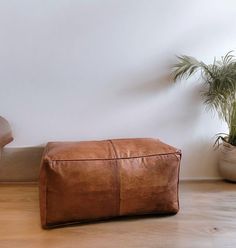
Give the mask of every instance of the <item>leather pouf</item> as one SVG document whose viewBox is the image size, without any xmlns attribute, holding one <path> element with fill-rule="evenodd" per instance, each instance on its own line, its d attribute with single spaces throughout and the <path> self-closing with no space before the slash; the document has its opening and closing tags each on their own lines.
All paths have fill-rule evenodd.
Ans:
<svg viewBox="0 0 236 248">
<path fill-rule="evenodd" d="M 40 202 L 41 222 L 43 228 L 48 228 L 76 223 L 107 219 L 114 217 L 132 215 L 161 214 L 174 214 L 178 212 L 179 208 L 178 194 L 179 168 L 181 156 L 180 150 L 163 143 L 157 139 L 141 138 L 136 139 L 119 139 L 99 141 L 69 142 L 51 142 L 47 144 L 43 157 L 40 172 Z"/>
</svg>

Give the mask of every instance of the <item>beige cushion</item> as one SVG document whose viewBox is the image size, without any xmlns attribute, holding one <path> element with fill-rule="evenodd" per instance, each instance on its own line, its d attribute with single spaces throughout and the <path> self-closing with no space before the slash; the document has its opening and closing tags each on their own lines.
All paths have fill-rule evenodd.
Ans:
<svg viewBox="0 0 236 248">
<path fill-rule="evenodd" d="M 13 140 L 11 128 L 7 120 L 0 116 L 0 149 Z"/>
</svg>

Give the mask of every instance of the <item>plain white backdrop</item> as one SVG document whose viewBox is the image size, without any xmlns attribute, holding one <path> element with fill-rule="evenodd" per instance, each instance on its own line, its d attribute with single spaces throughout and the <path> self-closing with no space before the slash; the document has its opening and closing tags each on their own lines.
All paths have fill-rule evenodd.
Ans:
<svg viewBox="0 0 236 248">
<path fill-rule="evenodd" d="M 169 67 L 175 60 L 175 55 L 182 54 L 192 55 L 207 63 L 231 50 L 236 48 L 236 2 L 227 0 L 191 0 L 187 1 L 179 0 L 52 0 L 46 1 L 36 0 L 0 0 L 0 114 L 9 120 L 13 129 L 15 140 L 10 147 L 39 146 L 51 140 L 86 140 L 127 137 L 158 137 L 165 142 L 182 149 L 183 155 L 181 178 L 218 178 L 216 153 L 211 150 L 215 133 L 228 131 L 225 124 L 221 122 L 211 113 L 205 112 L 200 95 L 200 82 L 195 79 L 175 85 L 169 80 Z"/>
</svg>

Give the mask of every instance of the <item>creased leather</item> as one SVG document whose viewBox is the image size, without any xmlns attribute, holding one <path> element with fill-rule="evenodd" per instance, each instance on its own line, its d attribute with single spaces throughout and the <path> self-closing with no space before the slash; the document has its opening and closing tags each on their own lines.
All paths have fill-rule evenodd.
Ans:
<svg viewBox="0 0 236 248">
<path fill-rule="evenodd" d="M 119 216 L 153 214 L 174 214 L 178 212 L 179 208 L 178 190 L 179 170 L 181 155 L 181 151 L 156 139 L 144 138 L 136 139 L 117 139 L 101 141 L 65 142 L 49 142 L 46 147 L 42 160 L 40 172 L 39 190 L 40 194 L 40 210 L 42 227 L 46 228 L 75 223 L 79 223 L 110 218 Z"/>
</svg>

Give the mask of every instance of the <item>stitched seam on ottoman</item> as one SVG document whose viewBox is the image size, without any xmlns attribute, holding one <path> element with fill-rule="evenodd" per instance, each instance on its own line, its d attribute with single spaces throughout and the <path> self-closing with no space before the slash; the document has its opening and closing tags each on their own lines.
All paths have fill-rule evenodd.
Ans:
<svg viewBox="0 0 236 248">
<path fill-rule="evenodd" d="M 116 209 L 118 217 L 120 214 L 120 172 L 118 163 L 118 159 L 117 152 L 113 143 L 112 140 L 108 140 L 111 145 L 112 148 L 114 152 L 116 159 L 115 157 L 116 165 L 116 171 L 115 175 L 116 181 L 116 188 L 117 192 L 116 197 L 117 207 L 116 205 L 117 211 Z"/>
<path fill-rule="evenodd" d="M 178 158 L 177 154 L 176 156 L 179 161 L 178 162 L 178 175 L 177 190 L 177 198 L 178 210 L 178 212 L 180 207 L 179 198 L 179 184 L 180 178 L 179 180 L 180 170 L 180 166 L 182 155 L 182 153 L 180 153 Z"/>
<path fill-rule="evenodd" d="M 97 161 L 102 160 L 100 161 L 109 160 L 116 160 L 133 159 L 140 158 L 151 157 L 167 155 L 180 155 L 181 153 L 180 151 L 176 151 L 176 152 L 156 154 L 144 155 L 137 156 L 125 157 L 108 158 L 91 158 L 75 159 L 56 159 L 50 158 L 50 160 L 55 161 Z"/>
<path fill-rule="evenodd" d="M 47 190 L 48 186 L 47 183 L 48 179 L 47 178 L 47 174 L 45 170 L 47 169 L 45 165 L 46 162 L 48 167 L 49 165 L 49 160 L 44 160 L 44 157 L 47 155 L 48 151 L 48 143 L 45 148 L 45 150 L 43 156 L 42 162 L 41 173 L 45 173 L 43 175 L 44 181 L 44 185 L 40 187 L 43 187 L 43 192 L 41 192 L 39 193 L 43 195 L 44 202 L 44 206 L 43 207 L 44 211 L 43 224 L 45 228 L 47 225 Z M 39 190 L 42 191 L 42 189 Z"/>
</svg>

